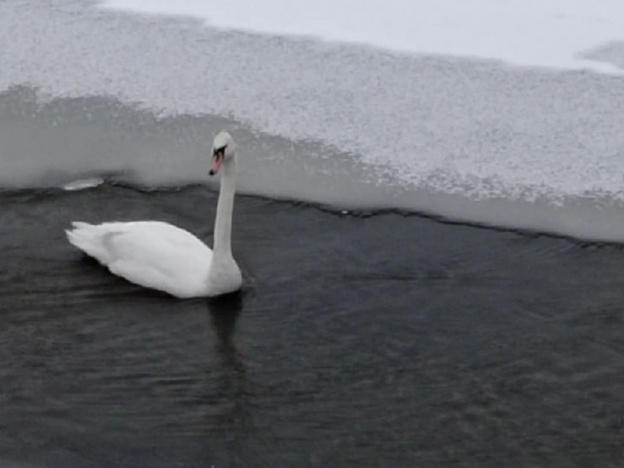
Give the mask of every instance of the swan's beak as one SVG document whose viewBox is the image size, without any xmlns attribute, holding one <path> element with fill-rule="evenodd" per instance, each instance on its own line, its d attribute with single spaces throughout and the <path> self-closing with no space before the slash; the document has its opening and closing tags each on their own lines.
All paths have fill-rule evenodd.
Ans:
<svg viewBox="0 0 624 468">
<path fill-rule="evenodd" d="M 215 150 L 214 152 L 212 165 L 209 171 L 209 175 L 215 175 L 219 170 L 225 158 L 224 150 Z"/>
</svg>

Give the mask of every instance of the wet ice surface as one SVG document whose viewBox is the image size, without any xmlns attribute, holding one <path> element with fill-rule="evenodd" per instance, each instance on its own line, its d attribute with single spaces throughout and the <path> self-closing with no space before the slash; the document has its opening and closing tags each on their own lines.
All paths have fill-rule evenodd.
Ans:
<svg viewBox="0 0 624 468">
<path fill-rule="evenodd" d="M 431 213 L 467 221 L 561 233 L 579 237 L 620 241 L 622 237 L 622 138 L 618 123 L 624 92 L 621 78 L 590 72 L 516 68 L 492 62 L 397 54 L 372 48 L 213 29 L 191 19 L 134 15 L 88 6 L 81 2 L 57 2 L 41 5 L 12 1 L 0 5 L 0 32 L 7 45 L 0 53 L 3 66 L 0 88 L 26 83 L 38 87 L 40 99 L 62 96 L 103 95 L 138 104 L 161 115 L 204 114 L 227 116 L 256 132 L 315 144 L 315 151 L 293 151 L 292 165 L 310 170 L 293 185 L 288 173 L 269 170 L 255 187 L 241 185 L 250 192 L 340 205 L 359 201 L 361 207 L 389 206 Z M 151 167 L 160 167 L 160 182 L 176 185 L 190 181 L 180 179 L 168 152 L 155 148 L 152 155 L 125 152 L 135 180 L 143 182 Z M 376 190 L 327 190 L 333 170 L 324 163 L 339 153 L 341 170 Z M 40 171 L 22 167 L 5 173 L 3 182 L 32 186 Z M 50 161 L 60 171 L 72 169 L 67 164 Z M 273 168 L 281 162 L 279 154 L 272 159 Z M 249 151 L 263 153 L 257 145 Z M 97 173 L 101 163 L 91 165 Z"/>
</svg>

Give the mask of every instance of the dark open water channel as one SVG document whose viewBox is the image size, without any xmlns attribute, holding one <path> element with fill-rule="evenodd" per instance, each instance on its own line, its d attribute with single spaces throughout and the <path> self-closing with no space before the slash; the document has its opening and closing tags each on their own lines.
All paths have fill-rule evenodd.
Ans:
<svg viewBox="0 0 624 468">
<path fill-rule="evenodd" d="M 179 301 L 138 288 L 111 275 L 65 243 L 63 230 L 71 220 L 160 219 L 185 227 L 210 243 L 216 196 L 203 187 L 148 192 L 108 185 L 81 192 L 28 192 L 5 194 L 0 199 L 0 390 L 0 460 L 3 466 L 85 467 L 211 467 L 398 466 L 523 467 L 622 466 L 624 426 L 624 252 L 623 248 L 442 223 L 421 217 L 379 213 L 368 216 L 340 215 L 310 206 L 239 196 L 234 221 L 234 252 L 246 275 L 243 294 L 220 301 Z"/>
</svg>

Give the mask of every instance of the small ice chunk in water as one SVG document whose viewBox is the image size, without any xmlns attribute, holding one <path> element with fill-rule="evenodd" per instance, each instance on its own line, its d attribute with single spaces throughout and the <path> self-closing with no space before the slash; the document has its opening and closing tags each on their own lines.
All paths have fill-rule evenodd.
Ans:
<svg viewBox="0 0 624 468">
<path fill-rule="evenodd" d="M 101 178 L 97 177 L 91 177 L 93 178 L 80 179 L 69 183 L 62 186 L 63 189 L 67 191 L 75 191 L 82 190 L 95 187 L 100 185 L 105 181 Z"/>
</svg>

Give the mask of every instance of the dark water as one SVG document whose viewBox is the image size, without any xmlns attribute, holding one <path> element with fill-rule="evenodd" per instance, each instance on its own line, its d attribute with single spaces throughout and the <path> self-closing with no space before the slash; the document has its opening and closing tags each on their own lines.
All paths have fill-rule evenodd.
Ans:
<svg viewBox="0 0 624 468">
<path fill-rule="evenodd" d="M 240 295 L 217 301 L 180 301 L 127 284 L 80 255 L 65 241 L 63 231 L 71 220 L 161 219 L 189 229 L 210 243 L 216 195 L 202 187 L 166 192 L 143 192 L 115 185 L 79 192 L 30 192 L 0 197 L 0 391 L 0 461 L 2 466 L 89 467 L 217 467 L 394 466 L 525 467 L 622 466 L 624 426 L 624 251 L 617 247 L 441 223 L 420 217 L 381 213 L 370 216 L 341 215 L 305 205 L 238 197 L 234 225 L 234 253 L 245 273 L 245 290 Z"/>
</svg>

